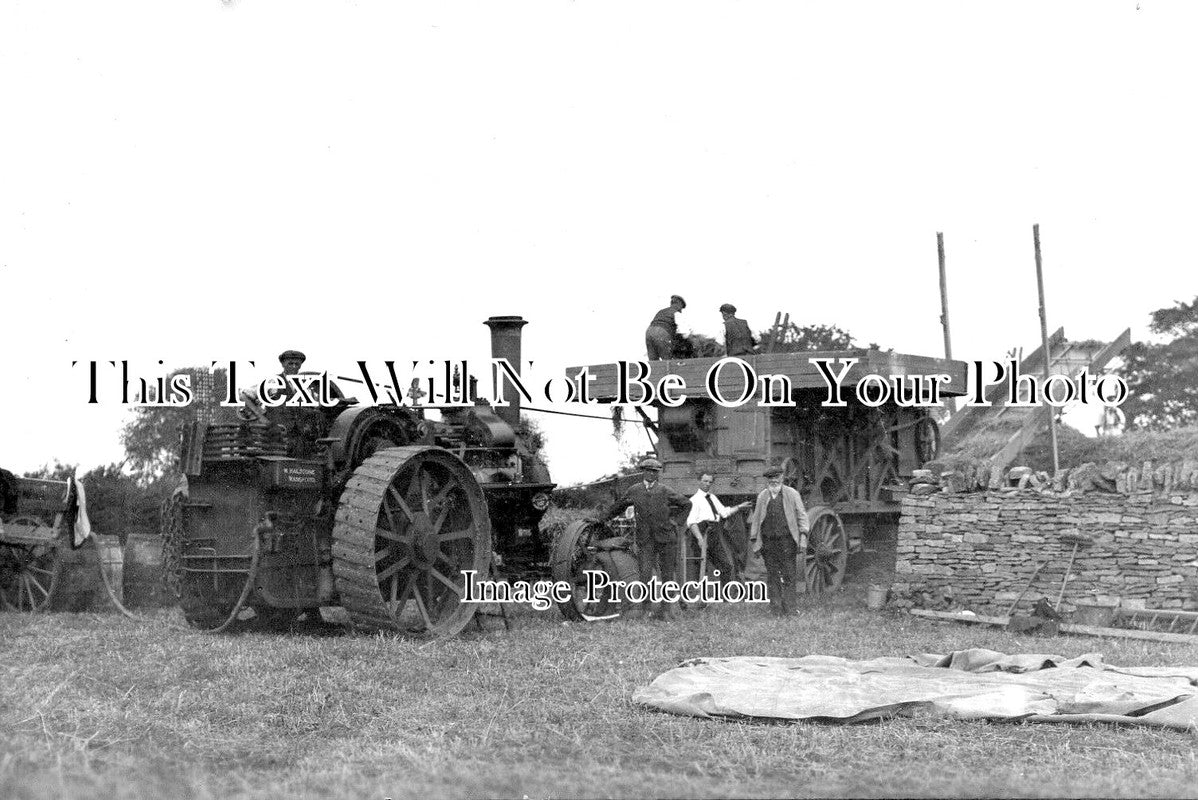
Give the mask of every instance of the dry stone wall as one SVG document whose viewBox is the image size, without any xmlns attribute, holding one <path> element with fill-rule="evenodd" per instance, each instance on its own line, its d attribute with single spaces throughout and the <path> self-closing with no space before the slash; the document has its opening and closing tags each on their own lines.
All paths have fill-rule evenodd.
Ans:
<svg viewBox="0 0 1198 800">
<path fill-rule="evenodd" d="M 1153 608 L 1198 609 L 1198 493 L 1179 481 L 1142 490 L 1124 474 L 1119 482 L 1124 493 L 1009 488 L 961 493 L 942 491 L 907 496 L 902 502 L 891 603 L 899 607 L 949 607 L 970 609 L 980 614 L 1004 614 L 1032 577 L 1038 565 L 1045 564 L 1019 608 L 1026 610 L 1036 598 L 1046 597 L 1055 604 L 1073 549 L 1070 536 L 1082 535 L 1093 543 L 1078 548 L 1061 607 L 1069 612 L 1079 605 L 1141 604 Z"/>
</svg>

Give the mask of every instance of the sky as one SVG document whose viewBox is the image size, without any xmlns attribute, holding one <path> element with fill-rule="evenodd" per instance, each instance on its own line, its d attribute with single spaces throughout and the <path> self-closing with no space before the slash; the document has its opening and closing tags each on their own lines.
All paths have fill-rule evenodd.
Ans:
<svg viewBox="0 0 1198 800">
<path fill-rule="evenodd" d="M 1192 82 L 1198 71 L 1198 6 L 1153 0 L 1073 3 L 635 2 L 304 2 L 300 0 L 87 3 L 14 1 L 0 5 L 0 342 L 0 466 L 19 472 L 56 460 L 88 467 L 121 460 L 119 429 L 131 412 L 118 401 L 115 371 L 101 372 L 101 403 L 88 405 L 86 361 L 128 360 L 135 375 L 153 377 L 177 367 L 234 359 L 274 372 L 281 349 L 303 349 L 310 368 L 352 375 L 356 361 L 468 359 L 481 364 L 489 355 L 487 316 L 525 316 L 524 356 L 549 378 L 569 366 L 643 357 L 645 326 L 675 292 L 687 298 L 680 329 L 722 336 L 719 304 L 733 302 L 755 330 L 766 329 L 780 310 L 801 324 L 833 324 L 898 352 L 943 355 L 935 233 L 945 233 L 953 356 L 991 361 L 1040 341 L 1031 225 L 1040 224 L 1049 325 L 1076 339 L 1146 338 L 1150 312 L 1196 295 L 1198 153 Z M 622 455 L 606 421 L 540 415 L 554 480 L 568 484 L 614 471 Z"/>
</svg>

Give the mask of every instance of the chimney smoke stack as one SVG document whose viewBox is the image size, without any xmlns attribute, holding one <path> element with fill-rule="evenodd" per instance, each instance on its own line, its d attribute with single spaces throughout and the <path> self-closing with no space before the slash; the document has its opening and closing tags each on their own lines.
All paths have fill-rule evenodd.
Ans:
<svg viewBox="0 0 1198 800">
<path fill-rule="evenodd" d="M 492 316 L 484 322 L 491 330 L 491 350 L 493 359 L 505 358 L 518 375 L 521 371 L 521 358 L 522 328 L 528 322 L 518 315 L 512 316 Z M 513 387 L 505 387 L 504 395 L 509 404 L 507 407 L 495 407 L 495 413 L 514 429 L 518 426 L 520 415 L 520 395 Z"/>
</svg>

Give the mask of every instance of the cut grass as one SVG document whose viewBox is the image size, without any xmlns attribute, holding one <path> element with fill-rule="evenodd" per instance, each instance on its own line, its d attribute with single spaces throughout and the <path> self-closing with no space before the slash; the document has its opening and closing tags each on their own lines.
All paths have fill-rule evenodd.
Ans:
<svg viewBox="0 0 1198 800">
<path fill-rule="evenodd" d="M 999 630 L 941 624 L 863 610 L 858 587 L 806 606 L 798 617 L 780 623 L 752 607 L 712 608 L 671 624 L 634 622 L 587 625 L 564 624 L 554 612 L 518 611 L 511 632 L 498 630 L 430 643 L 373 636 L 209 636 L 97 614 L 26 616 L 0 613 L 0 797 L 331 797 L 960 796 L 1194 796 L 1198 789 L 1195 737 L 1170 731 L 1092 726 L 993 724 L 915 717 L 859 726 L 704 721 L 651 712 L 631 705 L 631 692 L 681 660 L 699 656 L 828 654 L 856 658 L 983 647 L 1009 652 L 1042 652 L 1073 656 L 1098 650 L 1113 664 L 1198 664 L 1198 646 L 1073 638 L 1027 639 Z"/>
</svg>

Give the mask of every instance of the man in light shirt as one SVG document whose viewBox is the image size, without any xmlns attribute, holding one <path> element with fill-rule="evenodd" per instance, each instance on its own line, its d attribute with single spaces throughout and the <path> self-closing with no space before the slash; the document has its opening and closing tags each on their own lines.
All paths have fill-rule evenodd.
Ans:
<svg viewBox="0 0 1198 800">
<path fill-rule="evenodd" d="M 748 509 L 753 502 L 748 501 L 728 509 L 710 490 L 713 480 L 713 475 L 704 473 L 700 476 L 699 489 L 690 499 L 691 507 L 687 522 L 687 528 L 693 538 L 694 546 L 698 547 L 700 553 L 706 552 L 705 562 L 719 570 L 719 580 L 723 584 L 735 577 L 732 560 L 722 534 L 723 530 L 722 521 L 742 510 Z M 698 579 L 703 576 L 689 576 L 685 579 Z"/>
</svg>

